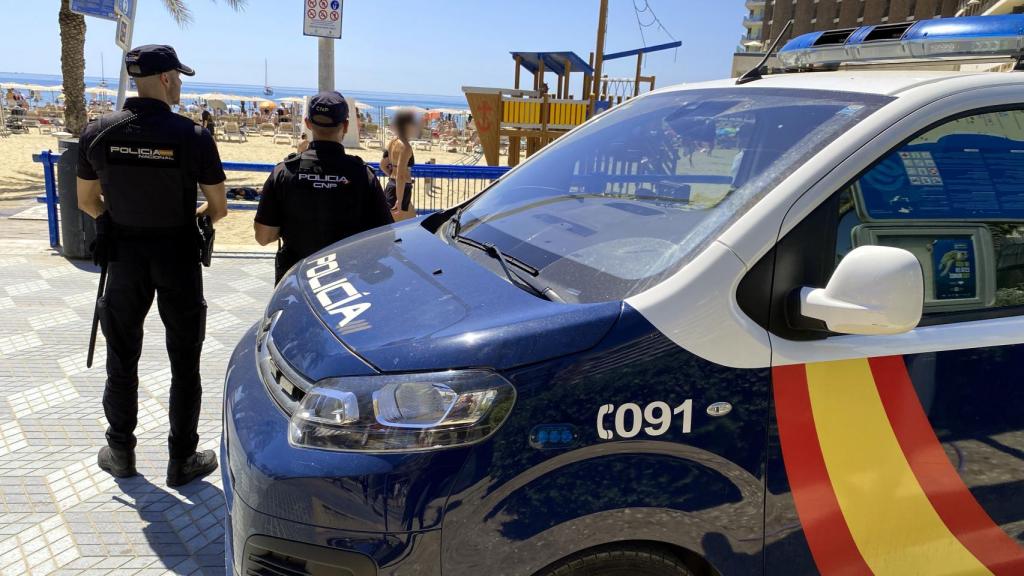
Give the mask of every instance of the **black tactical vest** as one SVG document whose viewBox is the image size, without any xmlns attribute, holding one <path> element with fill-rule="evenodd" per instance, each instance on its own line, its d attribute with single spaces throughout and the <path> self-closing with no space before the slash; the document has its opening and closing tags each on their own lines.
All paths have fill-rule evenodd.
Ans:
<svg viewBox="0 0 1024 576">
<path fill-rule="evenodd" d="M 279 173 L 281 180 L 275 184 L 283 193 L 283 204 L 286 217 L 281 229 L 285 246 L 278 258 L 288 266 L 341 239 L 362 230 L 365 223 L 360 221 L 358 205 L 366 202 L 371 190 L 370 180 L 377 182 L 361 158 L 344 153 L 344 147 L 315 142 L 313 147 L 303 153 L 290 155 L 284 162 L 285 171 Z"/>
<path fill-rule="evenodd" d="M 142 109 L 138 111 L 126 110 L 103 116 L 98 127 L 99 134 L 89 142 L 88 159 L 100 177 L 106 206 L 116 227 L 127 230 L 160 232 L 178 229 L 194 229 L 198 182 L 197 155 L 190 145 L 203 130 L 194 123 L 167 110 Z"/>
</svg>

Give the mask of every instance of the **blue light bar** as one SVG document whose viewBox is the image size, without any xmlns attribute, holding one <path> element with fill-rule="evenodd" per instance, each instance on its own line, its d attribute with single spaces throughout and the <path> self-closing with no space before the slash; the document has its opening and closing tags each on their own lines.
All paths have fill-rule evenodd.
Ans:
<svg viewBox="0 0 1024 576">
<path fill-rule="evenodd" d="M 954 60 L 1002 57 L 1021 57 L 1024 52 L 1024 14 L 994 15 L 925 20 L 914 22 L 865 26 L 860 28 L 809 33 L 793 38 L 777 54 L 784 69 L 801 69 L 850 63 L 926 60 Z"/>
</svg>

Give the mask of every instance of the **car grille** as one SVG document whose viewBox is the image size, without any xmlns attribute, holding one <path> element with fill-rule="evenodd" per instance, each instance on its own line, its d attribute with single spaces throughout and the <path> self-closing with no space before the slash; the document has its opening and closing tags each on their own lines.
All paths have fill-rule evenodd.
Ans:
<svg viewBox="0 0 1024 576">
<path fill-rule="evenodd" d="M 306 569 L 306 564 L 304 560 L 270 552 L 262 554 L 250 553 L 246 560 L 246 576 L 313 576 Z"/>
<path fill-rule="evenodd" d="M 330 548 L 259 535 L 255 535 L 249 538 L 245 545 L 244 560 L 241 573 L 246 576 L 377 576 L 376 564 L 368 557 L 360 553 Z"/>
</svg>

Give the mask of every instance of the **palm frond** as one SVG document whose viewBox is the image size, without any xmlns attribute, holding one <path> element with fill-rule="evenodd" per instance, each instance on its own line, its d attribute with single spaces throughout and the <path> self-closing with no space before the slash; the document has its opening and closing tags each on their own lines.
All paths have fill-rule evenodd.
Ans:
<svg viewBox="0 0 1024 576">
<path fill-rule="evenodd" d="M 183 0 L 164 0 L 165 7 L 179 26 L 186 27 L 193 22 L 192 14 Z"/>
<path fill-rule="evenodd" d="M 186 4 L 185 0 L 163 0 L 166 8 L 179 26 L 186 27 L 193 22 L 192 14 Z M 225 0 L 228 5 L 235 11 L 242 11 L 246 6 L 248 0 Z"/>
</svg>

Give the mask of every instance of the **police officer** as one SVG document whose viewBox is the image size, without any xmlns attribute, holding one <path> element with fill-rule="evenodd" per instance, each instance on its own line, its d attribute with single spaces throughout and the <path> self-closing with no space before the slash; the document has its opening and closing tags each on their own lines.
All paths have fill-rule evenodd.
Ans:
<svg viewBox="0 0 1024 576">
<path fill-rule="evenodd" d="M 264 185 L 254 223 L 255 238 L 262 246 L 281 238 L 284 244 L 276 256 L 275 282 L 279 282 L 284 274 L 296 263 L 325 247 L 352 235 L 394 222 L 376 174 L 359 157 L 347 154 L 341 142 L 348 128 L 348 106 L 344 97 L 336 91 L 326 91 L 311 98 L 305 125 L 313 135 L 308 150 L 289 156 L 276 166 Z"/>
<path fill-rule="evenodd" d="M 197 215 L 207 215 L 215 222 L 226 215 L 225 177 L 215 143 L 209 132 L 170 109 L 180 101 L 181 73 L 192 77 L 194 70 L 182 64 L 171 46 L 146 45 L 130 51 L 124 59 L 129 76 L 135 77 L 140 97 L 127 99 L 123 111 L 108 114 L 87 126 L 80 138 L 77 187 L 79 208 L 98 220 L 94 258 L 107 267 L 109 281 L 97 308 L 107 344 L 107 379 L 102 403 L 109 426 L 106 433 L 108 446 L 99 451 L 98 466 L 118 478 L 136 475 L 134 450 L 138 405 L 138 366 L 143 340 L 143 323 L 155 296 L 166 331 L 166 345 L 171 365 L 169 459 L 166 484 L 177 487 L 217 469 L 216 454 L 211 450 L 196 452 L 198 440 L 197 428 L 201 402 L 200 355 L 205 333 L 206 305 L 203 295 Z M 207 201 L 197 209 L 197 185 L 201 188 Z"/>
</svg>

